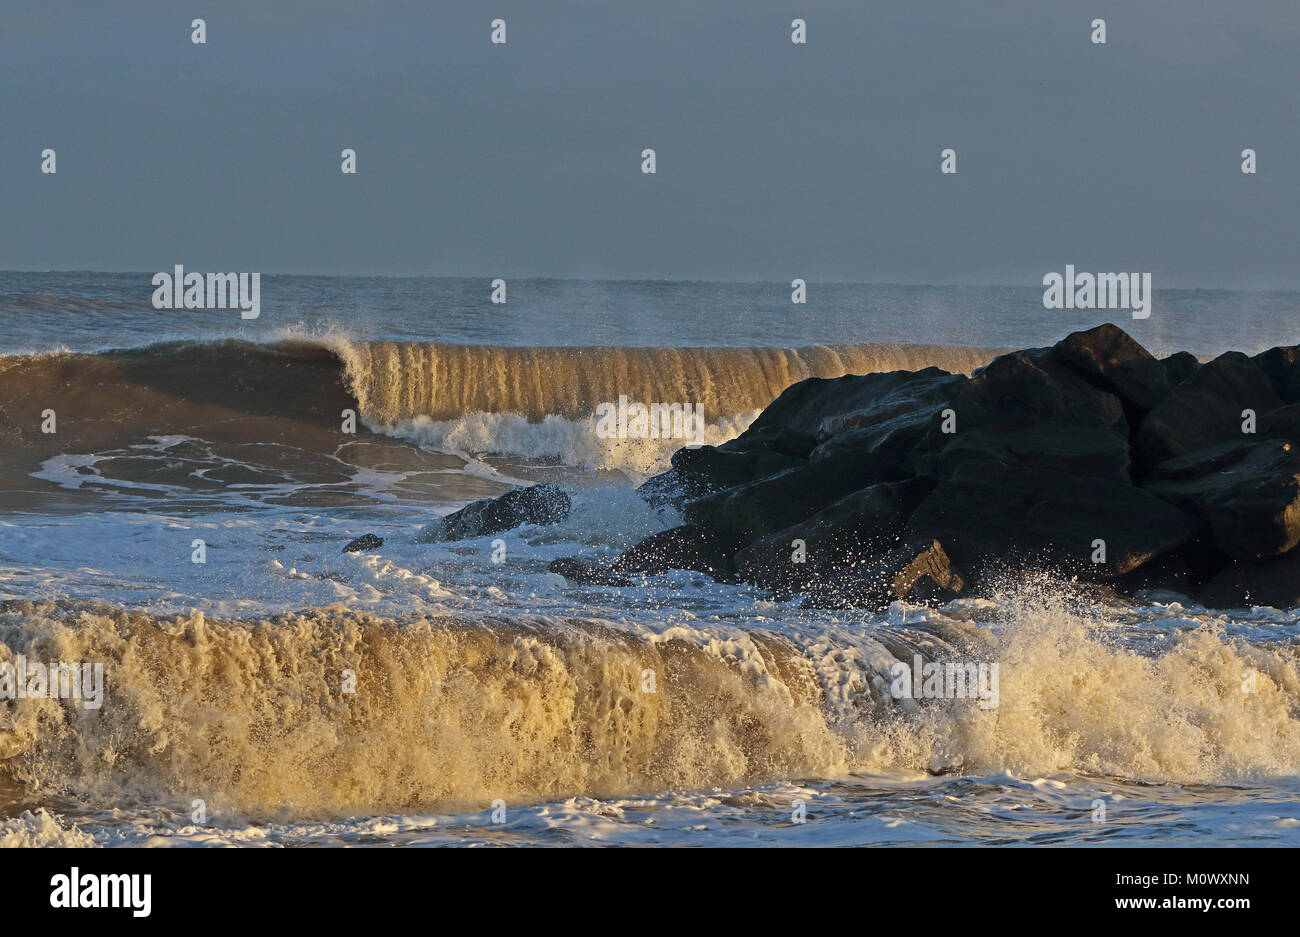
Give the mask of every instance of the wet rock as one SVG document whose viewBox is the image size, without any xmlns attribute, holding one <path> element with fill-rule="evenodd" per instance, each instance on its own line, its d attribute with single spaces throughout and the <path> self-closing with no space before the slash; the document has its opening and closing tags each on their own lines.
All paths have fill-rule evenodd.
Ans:
<svg viewBox="0 0 1300 937">
<path fill-rule="evenodd" d="M 946 399 L 951 386 L 967 379 L 933 367 L 914 372 L 900 371 L 844 376 L 830 379 L 810 378 L 790 386 L 760 415 L 740 439 L 779 427 L 814 435 L 822 442 L 840 433 L 873 425 Z"/>
<path fill-rule="evenodd" d="M 638 488 L 638 493 L 653 507 L 671 506 L 680 509 L 684 503 L 729 488 L 755 481 L 789 468 L 804 464 L 816 443 L 813 435 L 774 426 L 744 435 L 719 446 L 705 446 L 680 449 L 672 457 L 670 470 L 648 480 Z"/>
<path fill-rule="evenodd" d="M 857 479 L 847 476 L 837 465 L 824 463 L 809 463 L 745 485 L 738 486 L 689 503 L 682 509 L 683 518 L 721 548 L 733 552 L 747 544 L 783 529 L 810 516 L 839 498 L 862 486 Z"/>
<path fill-rule="evenodd" d="M 803 603 L 804 608 L 882 608 L 894 601 L 906 601 L 914 603 L 942 603 L 958 597 L 966 590 L 965 580 L 952 565 L 941 544 L 932 540 L 905 543 L 873 558 L 859 562 L 844 570 L 833 580 L 823 582 L 814 587 Z"/>
<path fill-rule="evenodd" d="M 580 558 L 559 558 L 548 564 L 548 571 L 562 576 L 569 582 L 575 584 L 613 586 L 621 587 L 632 585 L 631 580 L 617 573 L 611 565 L 592 560 Z"/>
<path fill-rule="evenodd" d="M 738 575 L 744 580 L 785 595 L 806 590 L 835 578 L 839 571 L 862 561 L 871 559 L 896 545 L 897 537 L 908 517 L 933 486 L 929 480 L 912 479 L 904 482 L 877 484 L 844 497 L 806 519 L 748 545 L 736 555 Z"/>
<path fill-rule="evenodd" d="M 546 525 L 558 523 L 567 517 L 571 508 L 570 498 L 563 490 L 553 485 L 546 484 L 514 489 L 496 498 L 476 501 L 434 523 L 417 537 L 417 542 L 449 541 L 475 538 L 505 531 L 527 524 Z"/>
<path fill-rule="evenodd" d="M 1233 559 L 1253 559 L 1285 553 L 1300 544 L 1300 447 L 1282 438 L 1226 443 L 1189 453 L 1157 465 L 1144 485 L 1148 491 L 1206 520 L 1216 546 Z"/>
<path fill-rule="evenodd" d="M 383 546 L 383 539 L 372 533 L 367 533 L 349 542 L 343 547 L 342 552 L 346 553 L 361 552 L 368 550 L 377 549 Z"/>
<path fill-rule="evenodd" d="M 842 477 L 853 487 L 863 487 L 879 482 L 905 479 L 915 473 L 915 453 L 917 445 L 924 437 L 933 418 L 942 409 L 943 403 L 922 407 L 873 424 L 849 429 L 841 429 L 847 424 L 836 424 L 836 433 L 812 451 L 809 462 L 823 471 L 831 471 Z"/>
<path fill-rule="evenodd" d="M 988 461 L 963 463 L 951 479 L 942 481 L 914 512 L 903 533 L 907 539 L 939 540 L 960 567 L 973 573 L 1008 568 L 1043 567 L 1093 580 L 1115 578 L 1189 541 L 1199 528 L 1199 522 L 1166 501 L 1124 482 L 1028 466 L 1012 466 Z M 1098 540 L 1104 541 L 1104 555 L 1099 552 Z"/>
<path fill-rule="evenodd" d="M 734 559 L 728 550 L 710 537 L 708 533 L 690 525 L 682 525 L 655 534 L 641 541 L 618 558 L 611 568 L 614 574 L 633 572 L 654 575 L 673 569 L 698 571 L 721 581 L 733 581 L 735 572 Z"/>
<path fill-rule="evenodd" d="M 1259 605 L 1283 609 L 1292 609 L 1300 606 L 1300 551 L 1294 551 L 1283 555 L 1253 562 L 1236 561 L 1226 566 L 1196 595 L 1197 600 L 1207 607 L 1219 609 L 1247 608 Z"/>
</svg>

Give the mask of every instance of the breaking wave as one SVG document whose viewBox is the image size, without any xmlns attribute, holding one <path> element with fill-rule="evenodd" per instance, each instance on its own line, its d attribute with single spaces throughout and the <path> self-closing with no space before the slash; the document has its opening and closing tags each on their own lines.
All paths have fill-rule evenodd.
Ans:
<svg viewBox="0 0 1300 937">
<path fill-rule="evenodd" d="M 205 800 L 211 807 L 256 815 L 433 808 L 487 809 L 494 799 L 516 804 L 582 794 L 598 797 L 888 770 L 1033 776 L 1062 772 L 1192 783 L 1292 774 L 1300 769 L 1300 679 L 1294 645 L 1258 646 L 1224 635 L 1211 620 L 1144 649 L 1125 648 L 1109 623 L 1058 603 L 1011 599 L 996 609 L 957 606 L 918 622 L 821 629 L 804 641 L 752 628 L 697 629 L 684 624 L 641 635 L 586 621 L 376 617 L 335 607 L 242 622 L 209 619 L 199 612 L 167 618 L 105 606 L 18 602 L 0 605 L 0 659 L 105 661 L 107 693 L 101 710 L 84 710 L 74 701 L 15 699 L 0 710 L 0 733 L 10 754 L 3 768 L 27 788 L 104 804 Z M 986 711 L 973 700 L 893 700 L 888 692 L 892 664 L 918 653 L 928 660 L 973 654 L 1000 664 L 1000 705 Z"/>
<path fill-rule="evenodd" d="M 237 340 L 174 342 L 90 354 L 60 353 L 0 356 L 0 447 L 42 459 L 70 451 L 89 452 L 138 443 L 151 436 L 184 435 L 234 444 L 270 442 L 330 453 L 338 446 L 343 410 L 353 410 L 370 430 L 481 452 L 552 456 L 586 465 L 645 468 L 683 442 L 651 440 L 656 445 L 621 447 L 595 439 L 593 414 L 600 402 L 691 403 L 702 406 L 708 443 L 729 439 L 788 385 L 804 378 L 933 365 L 964 373 L 988 361 L 993 351 L 945 346 L 867 344 L 800 348 L 549 348 L 293 339 L 267 345 Z M 42 433 L 42 415 L 49 409 L 58 414 L 58 433 Z"/>
</svg>

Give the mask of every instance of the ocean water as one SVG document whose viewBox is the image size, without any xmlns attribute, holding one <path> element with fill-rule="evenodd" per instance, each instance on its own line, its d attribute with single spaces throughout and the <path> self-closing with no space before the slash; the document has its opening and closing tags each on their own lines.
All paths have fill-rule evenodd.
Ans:
<svg viewBox="0 0 1300 937">
<path fill-rule="evenodd" d="M 557 556 L 610 556 L 676 521 L 646 505 L 632 487 L 664 466 L 680 441 L 599 439 L 594 407 L 618 399 L 702 404 L 707 442 L 733 437 L 785 386 L 804 377 L 930 365 L 968 372 L 1002 348 L 1044 345 L 1108 317 L 1084 311 L 1044 311 L 1040 289 L 809 284 L 808 304 L 792 307 L 787 284 L 511 281 L 506 305 L 490 303 L 490 279 L 263 277 L 259 319 L 241 320 L 237 310 L 153 310 L 150 274 L 0 273 L 0 661 L 104 663 L 103 706 L 91 710 L 72 700 L 10 699 L 0 706 L 0 845 L 580 844 L 765 845 L 951 844 L 1297 845 L 1300 835 L 1300 680 L 1294 608 L 1211 612 L 1169 593 L 1120 606 L 1044 574 L 934 609 L 898 603 L 882 613 L 811 611 L 689 572 L 650 577 L 627 588 L 572 586 L 546 569 Z M 1158 290 L 1150 320 L 1112 319 L 1157 353 L 1247 351 L 1300 342 L 1300 294 Z M 565 523 L 454 543 L 418 543 L 423 527 L 470 501 L 539 480 L 564 485 L 575 504 Z M 892 700 L 889 668 L 915 655 L 996 661 L 1001 669 L 996 709 L 968 700 Z M 344 555 L 342 544 L 368 531 L 385 538 L 381 550 Z M 357 432 L 341 431 L 347 409 L 357 411 Z"/>
</svg>

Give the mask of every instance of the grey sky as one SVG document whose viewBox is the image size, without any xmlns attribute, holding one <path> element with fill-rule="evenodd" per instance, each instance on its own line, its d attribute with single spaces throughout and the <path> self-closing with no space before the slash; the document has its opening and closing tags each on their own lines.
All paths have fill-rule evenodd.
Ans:
<svg viewBox="0 0 1300 937">
<path fill-rule="evenodd" d="M 1036 284 L 1049 269 L 1150 270 L 1160 286 L 1300 287 L 1300 6 L 1294 0 L 1041 2 L 752 0 L 404 2 L 400 0 L 239 0 L 0 3 L 0 269 L 245 270 L 271 272 L 863 281 Z M 957 149 L 959 174 L 940 175 L 939 151 Z M 508 20 L 509 43 L 488 43 L 492 18 Z M 358 150 L 358 175 L 339 173 L 342 148 Z M 39 174 L 39 152 L 57 150 L 58 175 Z M 790 44 L 790 20 L 808 21 L 808 45 Z M 640 174 L 642 148 L 657 149 L 658 175 Z M 1240 173 L 1240 151 L 1258 150 L 1259 174 Z M 189 21 L 207 19 L 208 44 L 191 44 Z M 1088 41 L 1093 18 L 1107 19 L 1107 45 Z"/>
</svg>

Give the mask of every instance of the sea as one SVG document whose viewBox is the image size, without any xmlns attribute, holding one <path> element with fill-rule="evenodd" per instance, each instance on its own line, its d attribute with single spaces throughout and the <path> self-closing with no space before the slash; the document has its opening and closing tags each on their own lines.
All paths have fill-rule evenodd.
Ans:
<svg viewBox="0 0 1300 937">
<path fill-rule="evenodd" d="M 641 500 L 633 487 L 663 469 L 683 439 L 621 438 L 597 431 L 600 403 L 689 403 L 701 408 L 703 443 L 734 438 L 787 386 L 803 378 L 933 366 L 967 374 L 1004 349 L 1051 345 L 1072 331 L 1112 320 L 1155 353 L 1216 354 L 1300 343 L 1300 293 L 1157 289 L 1148 319 L 1117 311 L 1044 309 L 1042 288 L 808 283 L 806 303 L 793 303 L 790 283 L 507 280 L 494 303 L 492 278 L 261 276 L 257 319 L 233 309 L 155 309 L 153 273 L 0 273 L 0 846 L 602 845 L 751 846 L 971 845 L 1300 846 L 1300 609 L 1209 610 L 1170 592 L 1122 602 L 1044 571 L 938 607 L 896 603 L 884 611 L 811 609 L 686 571 L 646 577 L 626 586 L 574 585 L 546 569 L 556 557 L 608 558 L 680 519 Z M 574 504 L 568 520 L 456 542 L 429 542 L 429 526 L 469 502 L 542 481 L 563 486 Z M 998 662 L 997 706 L 968 698 L 900 699 L 890 690 L 895 664 L 961 655 Z M 348 541 L 371 532 L 384 540 L 379 549 L 343 553 Z M 17 679 L 64 662 L 50 682 Z"/>
</svg>

